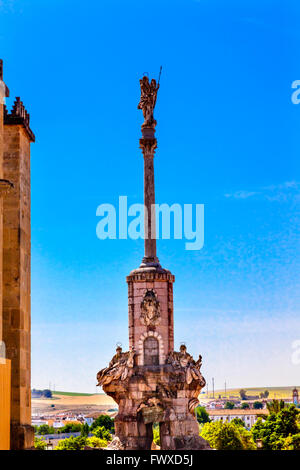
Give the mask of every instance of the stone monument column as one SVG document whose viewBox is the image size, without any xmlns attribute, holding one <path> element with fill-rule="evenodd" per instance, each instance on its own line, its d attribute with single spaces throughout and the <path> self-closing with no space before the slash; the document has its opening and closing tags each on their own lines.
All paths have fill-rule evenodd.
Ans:
<svg viewBox="0 0 300 470">
<path fill-rule="evenodd" d="M 125 352 L 118 346 L 116 353 L 107 367 L 97 373 L 98 385 L 102 386 L 104 391 L 118 403 L 118 413 L 115 419 L 115 429 L 121 448 L 127 450 L 150 449 L 153 438 L 153 425 L 159 425 L 162 450 L 208 449 L 208 445 L 199 435 L 198 423 L 195 418 L 194 410 L 198 403 L 198 395 L 205 385 L 205 381 L 200 371 L 202 361 L 200 355 L 197 361 L 186 351 L 186 347 L 182 345 L 179 352 L 174 351 L 173 290 L 174 276 L 160 265 L 156 253 L 154 169 L 153 161 L 157 142 L 155 136 L 156 122 L 153 115 L 159 84 L 145 76 L 140 82 L 141 90 L 141 97 L 138 109 L 143 110 L 144 120 L 140 145 L 144 159 L 145 248 L 145 252 L 140 267 L 132 271 L 126 279 L 128 286 L 129 340 L 129 351 Z"/>
<path fill-rule="evenodd" d="M 6 345 L 7 358 L 11 360 L 12 372 L 11 411 L 11 449 L 16 450 L 29 448 L 33 446 L 34 431 L 31 425 L 31 225 L 30 212 L 31 208 L 30 193 L 30 143 L 36 141 L 29 124 L 29 115 L 20 99 L 17 97 L 12 110 L 9 114 L 5 108 L 4 113 L 4 147 L 3 174 L 4 178 L 12 182 L 14 187 L 4 200 L 4 210 L 3 215 L 4 229 L 3 252 L 3 339 Z"/>
<path fill-rule="evenodd" d="M 155 209 L 155 196 L 154 173 L 154 156 L 157 143 L 155 136 L 154 138 L 155 131 L 151 128 L 142 128 L 143 138 L 140 139 L 140 148 L 142 149 L 144 160 L 144 202 L 145 212 L 144 216 L 145 227 L 144 231 L 145 235 L 145 255 L 142 261 L 142 266 L 150 266 L 148 265 L 158 266 L 159 262 L 156 253 L 156 232 Z"/>
</svg>

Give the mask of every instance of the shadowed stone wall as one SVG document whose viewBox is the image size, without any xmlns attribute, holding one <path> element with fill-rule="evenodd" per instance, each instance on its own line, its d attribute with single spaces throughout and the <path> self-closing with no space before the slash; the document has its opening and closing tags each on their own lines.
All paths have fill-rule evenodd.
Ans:
<svg viewBox="0 0 300 470">
<path fill-rule="evenodd" d="M 11 114 L 6 113 L 4 119 L 4 139 L 3 172 L 4 178 L 12 182 L 14 187 L 4 199 L 3 208 L 3 339 L 6 345 L 6 352 L 7 358 L 11 359 L 12 371 L 11 412 L 11 449 L 24 449 L 33 446 L 34 433 L 31 424 L 31 300 L 31 249 L 30 204 L 30 142 L 35 139 L 29 128 L 29 116 L 26 112 L 21 101 L 17 99 Z"/>
</svg>

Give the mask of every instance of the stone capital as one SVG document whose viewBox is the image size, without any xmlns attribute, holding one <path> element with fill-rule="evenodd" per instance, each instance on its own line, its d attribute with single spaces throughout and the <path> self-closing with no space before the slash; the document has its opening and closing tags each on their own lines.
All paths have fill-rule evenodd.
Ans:
<svg viewBox="0 0 300 470">
<path fill-rule="evenodd" d="M 157 148 L 157 140 L 154 138 L 149 139 L 141 138 L 139 142 L 140 142 L 140 147 L 142 150 L 145 159 L 146 158 L 153 158 L 155 153 L 155 149 Z"/>
</svg>

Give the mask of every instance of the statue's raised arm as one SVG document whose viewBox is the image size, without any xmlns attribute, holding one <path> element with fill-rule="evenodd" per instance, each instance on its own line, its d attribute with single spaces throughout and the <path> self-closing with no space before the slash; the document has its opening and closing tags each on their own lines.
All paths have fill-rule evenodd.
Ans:
<svg viewBox="0 0 300 470">
<path fill-rule="evenodd" d="M 141 127 L 148 127 L 155 128 L 156 124 L 153 114 L 157 98 L 157 93 L 159 88 L 159 84 L 157 84 L 155 79 L 152 79 L 150 83 L 148 77 L 144 76 L 140 81 L 141 92 L 141 96 L 140 101 L 137 108 L 143 110 L 144 122 Z"/>
</svg>

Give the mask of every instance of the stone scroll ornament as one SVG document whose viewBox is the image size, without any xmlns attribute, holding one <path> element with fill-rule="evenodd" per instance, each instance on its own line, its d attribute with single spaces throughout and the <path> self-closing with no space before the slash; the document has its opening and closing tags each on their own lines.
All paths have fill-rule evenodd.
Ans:
<svg viewBox="0 0 300 470">
<path fill-rule="evenodd" d="M 114 380 L 125 380 L 129 376 L 130 372 L 134 365 L 134 357 L 136 353 L 132 346 L 128 352 L 122 352 L 122 347 L 118 346 L 115 354 L 109 364 L 109 366 L 103 369 L 98 372 L 97 377 L 98 382 L 97 386 L 101 386 L 106 385 L 110 383 Z"/>
<path fill-rule="evenodd" d="M 173 351 L 168 355 L 167 359 L 167 363 L 171 364 L 175 369 L 181 368 L 185 370 L 185 380 L 188 385 L 194 380 L 199 383 L 199 386 L 204 387 L 206 383 L 205 380 L 200 371 L 202 363 L 202 358 L 201 354 L 196 362 L 193 358 L 187 351 L 185 345 L 181 345 L 180 352 Z"/>
<path fill-rule="evenodd" d="M 154 291 L 152 290 L 148 290 L 145 295 L 141 303 L 141 319 L 145 325 L 150 327 L 157 326 L 159 323 L 161 318 L 160 311 L 160 304 Z"/>
</svg>

